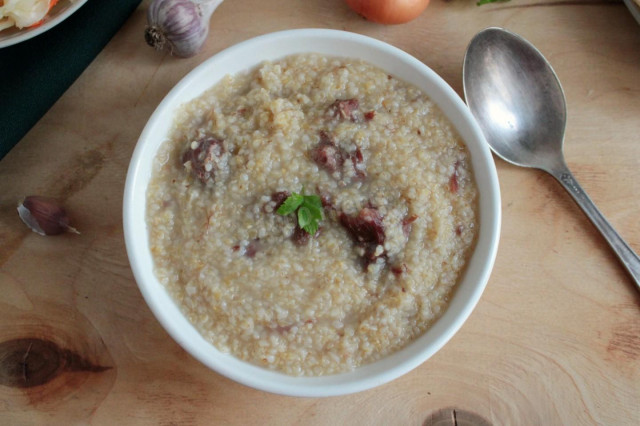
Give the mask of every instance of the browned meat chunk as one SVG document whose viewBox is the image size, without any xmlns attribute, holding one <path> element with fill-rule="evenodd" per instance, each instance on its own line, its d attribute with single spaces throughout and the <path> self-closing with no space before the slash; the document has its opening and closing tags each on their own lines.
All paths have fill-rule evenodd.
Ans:
<svg viewBox="0 0 640 426">
<path fill-rule="evenodd" d="M 311 159 L 322 168 L 327 170 L 332 173 L 340 169 L 345 161 L 341 149 L 337 146 L 333 140 L 326 132 L 322 131 L 320 134 L 320 142 L 311 152 Z"/>
<path fill-rule="evenodd" d="M 274 211 L 278 209 L 291 194 L 289 192 L 285 191 L 277 191 L 279 192 L 274 192 L 271 196 L 271 200 L 275 203 L 274 210 Z"/>
<path fill-rule="evenodd" d="M 312 152 L 312 158 L 316 164 L 322 168 L 326 169 L 330 172 L 334 172 L 342 167 L 344 160 L 338 147 L 331 145 L 318 145 Z"/>
<path fill-rule="evenodd" d="M 317 146 L 311 150 L 311 158 L 317 165 L 331 173 L 339 172 L 339 179 L 343 179 L 347 183 L 351 180 L 363 180 L 366 176 L 363 152 L 357 147 L 354 152 L 349 153 L 337 145 L 333 137 L 325 131 L 320 131 L 320 141 Z M 344 174 L 343 166 L 346 161 L 350 161 L 353 166 L 354 174 L 348 173 Z"/>
<path fill-rule="evenodd" d="M 385 239 L 385 231 L 382 217 L 376 208 L 372 207 L 365 207 L 354 217 L 341 213 L 339 216 L 339 222 L 347 231 L 353 240 L 365 250 L 363 258 L 365 269 L 370 263 L 374 263 L 379 258 L 386 258 L 386 252 L 383 248 L 380 252 L 377 246 L 383 246 Z"/>
<path fill-rule="evenodd" d="M 311 236 L 308 233 L 298 226 L 297 225 L 292 236 L 292 240 L 297 246 L 301 246 L 306 245 L 309 241 Z"/>
<path fill-rule="evenodd" d="M 302 246 L 307 245 L 311 238 L 311 235 L 304 230 L 298 226 L 296 226 L 292 238 L 293 242 L 298 246 Z M 321 229 L 320 227 L 312 238 L 316 238 L 321 234 Z"/>
<path fill-rule="evenodd" d="M 191 173 L 203 183 L 214 179 L 216 166 L 215 157 L 221 157 L 224 152 L 223 142 L 220 140 L 209 136 L 201 138 L 193 143 L 191 147 L 182 155 L 182 163 L 185 165 L 190 164 Z"/>
<path fill-rule="evenodd" d="M 275 213 L 277 210 L 285 201 L 291 194 L 290 192 L 286 191 L 279 191 L 271 193 L 270 200 L 265 203 L 262 207 L 262 211 L 265 213 Z"/>
<path fill-rule="evenodd" d="M 367 122 L 368 121 L 372 120 L 375 116 L 375 111 L 369 111 L 364 114 L 364 117 Z"/>
<path fill-rule="evenodd" d="M 354 168 L 355 174 L 355 178 L 361 180 L 366 179 L 366 174 L 364 170 L 364 164 L 363 162 L 364 158 L 359 146 L 350 156 Z"/>
<path fill-rule="evenodd" d="M 367 243 L 383 244 L 385 240 L 385 235 L 384 226 L 382 222 L 382 217 L 376 208 L 370 207 L 365 207 L 359 212 L 357 216 L 352 217 L 344 213 L 340 213 L 339 220 L 342 226 L 345 227 L 349 234 L 356 242 Z"/>
<path fill-rule="evenodd" d="M 332 116 L 336 118 L 343 119 L 347 119 L 352 121 L 356 121 L 355 112 L 359 107 L 359 101 L 356 99 L 351 99 L 341 100 L 337 99 L 330 107 L 330 111 Z"/>
</svg>

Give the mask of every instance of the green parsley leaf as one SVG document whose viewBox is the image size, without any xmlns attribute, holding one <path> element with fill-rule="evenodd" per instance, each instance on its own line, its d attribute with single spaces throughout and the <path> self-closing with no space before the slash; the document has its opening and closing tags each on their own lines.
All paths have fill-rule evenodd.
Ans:
<svg viewBox="0 0 640 426">
<path fill-rule="evenodd" d="M 320 197 L 316 195 L 304 195 L 304 201 L 299 211 L 304 208 L 308 210 L 310 214 L 311 218 L 308 224 L 302 225 L 299 220 L 299 226 L 304 230 L 310 234 L 314 236 L 317 231 L 318 227 L 318 222 L 323 219 L 322 209 L 322 205 Z"/>
<path fill-rule="evenodd" d="M 318 222 L 316 221 L 311 221 L 310 223 L 303 227 L 301 228 L 308 233 L 313 236 L 315 235 L 318 229 Z"/>
<path fill-rule="evenodd" d="M 297 216 L 298 226 L 311 235 L 315 235 L 318 229 L 320 220 L 323 220 L 323 208 L 321 198 L 316 195 L 304 195 L 304 189 L 303 194 L 293 193 L 289 196 L 277 210 L 277 213 L 281 215 L 287 215 L 297 211 Z"/>
<path fill-rule="evenodd" d="M 297 216 L 298 220 L 298 226 L 303 229 L 309 225 L 312 221 L 311 213 L 309 209 L 305 206 L 301 206 L 298 210 Z"/>
<path fill-rule="evenodd" d="M 319 219 L 322 219 L 322 208 L 323 208 L 321 199 L 319 196 L 315 195 L 305 195 L 304 197 L 304 201 L 303 205 L 307 206 L 312 212 L 313 213 L 317 213 L 320 215 Z"/>
<path fill-rule="evenodd" d="M 290 214 L 294 212 L 301 206 L 304 201 L 303 195 L 294 193 L 288 197 L 277 210 L 277 213 L 284 216 Z"/>
</svg>

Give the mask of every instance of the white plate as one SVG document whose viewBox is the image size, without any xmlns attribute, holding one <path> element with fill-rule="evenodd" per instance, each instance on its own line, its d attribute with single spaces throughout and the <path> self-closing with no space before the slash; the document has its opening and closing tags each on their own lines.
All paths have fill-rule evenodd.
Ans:
<svg viewBox="0 0 640 426">
<path fill-rule="evenodd" d="M 640 6 L 637 5 L 634 1 L 635 0 L 623 0 L 626 5 L 635 19 L 640 25 Z"/>
<path fill-rule="evenodd" d="M 21 29 L 15 28 L 10 28 L 0 31 L 0 48 L 7 47 L 30 39 L 54 27 L 78 10 L 81 6 L 85 4 L 87 0 L 76 0 L 74 3 L 69 0 L 60 0 L 58 4 L 52 8 L 42 24 L 33 28 L 25 28 Z"/>
</svg>

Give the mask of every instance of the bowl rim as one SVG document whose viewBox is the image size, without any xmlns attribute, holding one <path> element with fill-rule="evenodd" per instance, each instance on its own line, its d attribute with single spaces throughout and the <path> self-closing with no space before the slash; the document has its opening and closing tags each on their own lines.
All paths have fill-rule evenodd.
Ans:
<svg viewBox="0 0 640 426">
<path fill-rule="evenodd" d="M 364 35 L 332 29 L 295 29 L 266 34 L 243 41 L 217 53 L 192 70 L 164 97 L 147 122 L 136 145 L 128 168 L 123 199 L 123 220 L 125 244 L 133 275 L 144 299 L 156 318 L 173 339 L 190 354 L 215 372 L 249 387 L 283 395 L 313 397 L 342 395 L 366 390 L 394 380 L 420 365 L 444 346 L 462 326 L 478 302 L 487 284 L 497 253 L 501 221 L 500 193 L 494 161 L 480 128 L 462 100 L 454 90 L 428 66 L 407 53 L 387 43 Z M 289 44 L 280 57 L 296 53 L 291 46 L 295 44 L 299 52 L 314 52 L 305 48 L 315 44 L 340 42 L 340 46 L 350 44 L 345 50 L 359 48 L 356 58 L 361 58 L 364 51 L 394 60 L 389 66 L 373 64 L 391 73 L 401 69 L 428 84 L 433 92 L 427 93 L 453 124 L 471 154 L 472 166 L 478 189 L 479 230 L 474 250 L 447 309 L 428 330 L 404 348 L 379 360 L 349 372 L 326 376 L 308 377 L 294 377 L 253 365 L 221 352 L 201 336 L 182 314 L 149 267 L 150 255 L 144 210 L 146 195 L 146 182 L 140 189 L 142 177 L 141 164 L 146 159 L 150 163 L 157 150 L 150 150 L 150 137 L 165 115 L 172 115 L 175 107 L 192 99 L 179 100 L 191 86 L 216 66 L 250 52 L 262 52 L 265 48 Z M 251 59 L 253 68 L 264 61 L 261 53 Z M 207 83 L 210 88 L 218 79 Z M 458 117 L 456 124 L 451 116 Z M 174 318 L 177 308 L 179 317 Z"/>
</svg>

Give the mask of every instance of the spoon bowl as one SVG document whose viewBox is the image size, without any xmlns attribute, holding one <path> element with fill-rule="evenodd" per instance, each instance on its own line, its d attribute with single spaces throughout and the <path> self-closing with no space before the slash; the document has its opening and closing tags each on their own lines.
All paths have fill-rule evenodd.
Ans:
<svg viewBox="0 0 640 426">
<path fill-rule="evenodd" d="M 464 88 L 467 102 L 495 153 L 506 161 L 522 166 L 547 169 L 554 165 L 562 151 L 566 119 L 565 98 L 556 74 L 536 48 L 525 40 L 503 30 L 491 28 L 478 34 L 469 45 L 464 64 Z"/>
<path fill-rule="evenodd" d="M 530 43 L 521 37 L 501 28 L 487 28 L 476 35 L 468 46 L 463 65 L 463 83 L 465 97 L 469 108 L 479 124 L 493 152 L 506 161 L 516 165 L 541 169 L 553 175 L 569 193 L 602 234 L 629 273 L 636 286 L 640 291 L 640 259 L 603 216 L 569 171 L 563 156 L 563 143 L 566 120 L 566 107 L 564 94 L 555 72 L 540 52 Z"/>
</svg>

